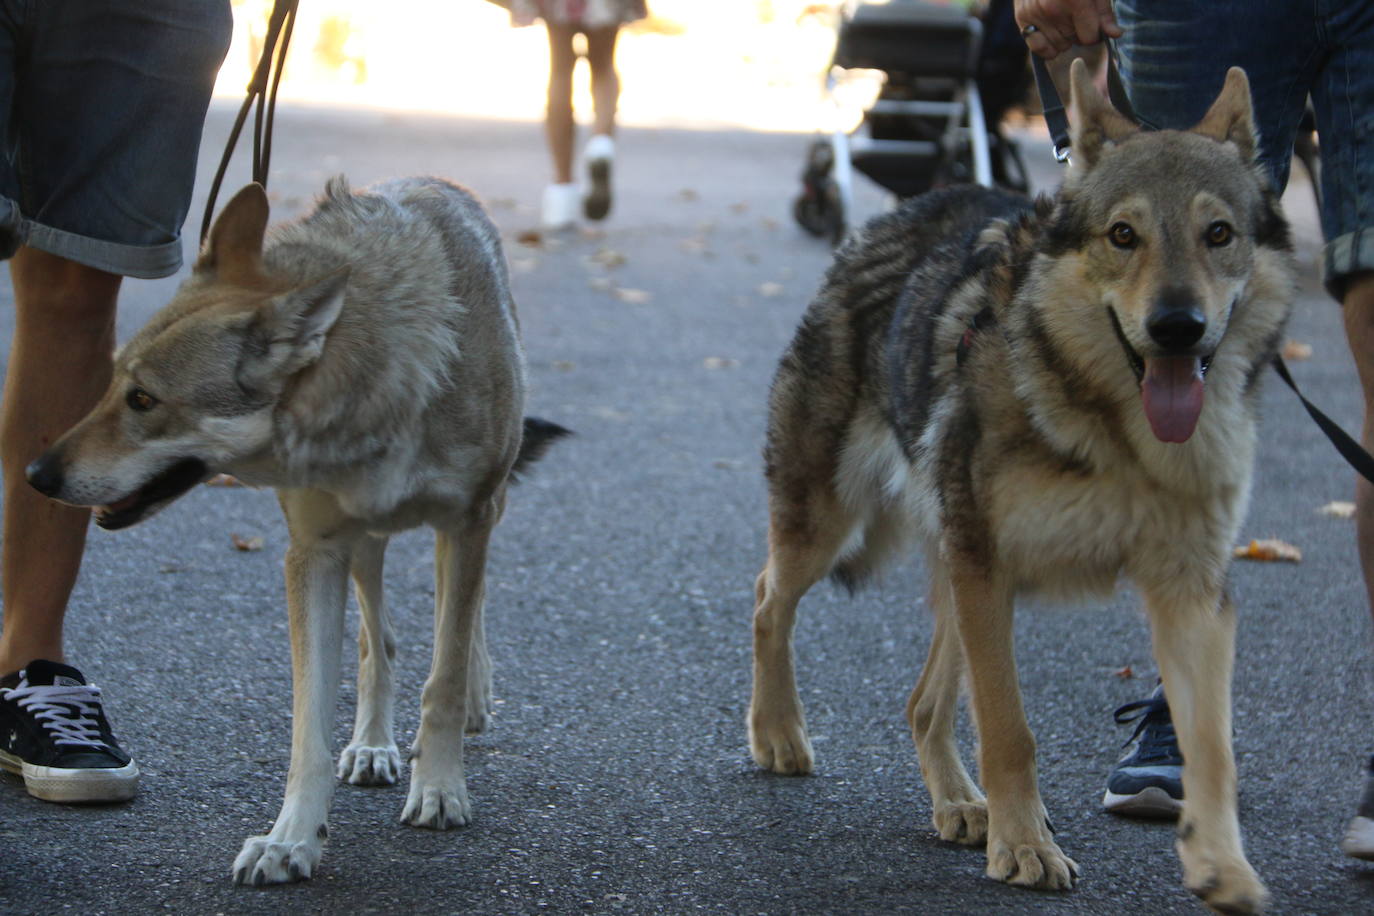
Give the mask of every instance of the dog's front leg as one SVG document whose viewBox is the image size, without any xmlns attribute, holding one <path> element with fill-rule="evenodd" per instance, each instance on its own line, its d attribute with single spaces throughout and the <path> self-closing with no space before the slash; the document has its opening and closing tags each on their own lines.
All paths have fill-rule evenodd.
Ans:
<svg viewBox="0 0 1374 916">
<path fill-rule="evenodd" d="M 466 789 L 462 754 L 469 699 L 468 676 L 477 619 L 484 596 L 484 577 L 490 533 L 500 513 L 495 497 L 482 507 L 474 508 L 467 524 L 457 531 L 436 530 L 435 561 L 436 593 L 435 645 L 431 672 L 422 692 L 421 721 L 411 752 L 411 783 L 401 820 L 414 826 L 441 829 L 463 826 L 470 822 L 470 807 Z"/>
<path fill-rule="evenodd" d="M 400 755 L 394 739 L 394 674 L 395 640 L 389 608 L 384 599 L 383 570 L 387 538 L 364 535 L 359 538 L 352 555 L 351 567 L 361 618 L 358 640 L 359 659 L 357 708 L 352 739 L 339 758 L 336 775 L 354 785 L 392 785 L 397 781 L 400 771 Z"/>
<path fill-rule="evenodd" d="M 1235 765 L 1231 740 L 1231 678 L 1234 659 L 1235 611 L 1229 599 L 1216 587 L 1188 588 L 1176 580 L 1166 585 L 1143 588 L 1154 641 L 1154 650 L 1185 764 L 1183 772 L 1184 804 L 1180 817 L 1176 847 L 1183 865 L 1185 885 L 1213 908 L 1228 913 L 1253 913 L 1263 910 L 1269 894 L 1244 855 L 1238 823 Z"/>
<path fill-rule="evenodd" d="M 1047 889 L 1069 889 L 1073 884 L 1079 869 L 1054 842 L 1038 787 L 1035 765 L 1036 745 L 1024 715 L 1013 649 L 1013 595 L 981 558 L 957 553 L 947 560 L 960 637 L 964 643 L 980 751 L 980 775 L 987 798 L 987 876 L 1018 885 Z"/>
<path fill-rule="evenodd" d="M 327 834 L 327 818 L 334 787 L 330 747 L 338 687 L 350 546 L 346 539 L 328 536 L 332 497 L 310 491 L 283 491 L 280 496 L 292 537 L 285 564 L 293 671 L 292 751 L 284 802 L 270 834 L 247 838 L 232 867 L 235 882 L 259 885 L 309 879 L 318 863 Z"/>
</svg>

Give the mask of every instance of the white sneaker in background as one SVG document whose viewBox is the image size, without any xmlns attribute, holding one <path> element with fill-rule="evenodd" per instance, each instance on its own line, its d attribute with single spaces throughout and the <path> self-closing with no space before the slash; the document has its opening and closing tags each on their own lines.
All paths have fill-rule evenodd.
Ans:
<svg viewBox="0 0 1374 916">
<path fill-rule="evenodd" d="M 543 195 L 541 223 L 544 229 L 553 230 L 569 228 L 575 224 L 578 218 L 581 195 L 577 184 L 573 183 L 549 184 L 545 189 Z"/>
</svg>

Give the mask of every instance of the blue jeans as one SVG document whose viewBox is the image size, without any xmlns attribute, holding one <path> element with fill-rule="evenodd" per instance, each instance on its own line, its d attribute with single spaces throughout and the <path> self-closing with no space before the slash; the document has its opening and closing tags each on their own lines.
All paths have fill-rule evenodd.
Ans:
<svg viewBox="0 0 1374 916">
<path fill-rule="evenodd" d="M 1184 129 L 1198 123 L 1220 90 L 1228 67 L 1242 66 L 1250 80 L 1261 159 L 1277 189 L 1286 186 L 1294 140 L 1308 97 L 1312 98 L 1320 142 L 1325 284 L 1339 300 L 1348 275 L 1374 269 L 1374 4 L 1363 0 L 1115 0 L 1116 15 L 1125 33 L 1118 43 L 1123 81 L 1137 117 L 1148 127 Z"/>
<path fill-rule="evenodd" d="M 0 257 L 8 257 L 22 243 L 110 273 L 138 277 L 162 277 L 176 272 L 182 264 L 181 228 L 189 208 L 203 123 L 216 74 L 228 48 L 233 22 L 228 0 L 0 0 L 0 249 Z"/>
</svg>

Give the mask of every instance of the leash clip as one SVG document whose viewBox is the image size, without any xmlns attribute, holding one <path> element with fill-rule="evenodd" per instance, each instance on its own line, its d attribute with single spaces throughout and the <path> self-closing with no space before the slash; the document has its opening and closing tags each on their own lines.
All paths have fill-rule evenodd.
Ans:
<svg viewBox="0 0 1374 916">
<path fill-rule="evenodd" d="M 1057 143 L 1053 144 L 1053 155 L 1055 160 L 1061 164 L 1069 164 L 1071 153 L 1070 145 L 1066 142 L 1062 144 Z"/>
</svg>

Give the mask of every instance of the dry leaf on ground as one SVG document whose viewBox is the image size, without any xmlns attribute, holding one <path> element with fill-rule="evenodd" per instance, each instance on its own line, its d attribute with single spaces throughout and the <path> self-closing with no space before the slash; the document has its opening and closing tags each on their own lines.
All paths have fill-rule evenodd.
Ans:
<svg viewBox="0 0 1374 916">
<path fill-rule="evenodd" d="M 244 552 L 260 551 L 264 545 L 264 538 L 260 536 L 245 538 L 235 533 L 230 535 L 234 549 Z"/>
<path fill-rule="evenodd" d="M 1313 349 L 1310 345 L 1291 339 L 1285 342 L 1281 350 L 1281 355 L 1284 360 L 1294 362 L 1308 360 L 1312 355 Z"/>
<path fill-rule="evenodd" d="M 1333 501 L 1322 507 L 1319 511 L 1322 514 L 1331 517 L 1346 519 L 1353 518 L 1356 506 L 1353 502 L 1343 501 Z"/>
<path fill-rule="evenodd" d="M 1278 539 L 1259 539 L 1252 540 L 1247 544 L 1236 547 L 1233 554 L 1236 558 L 1272 562 L 1300 562 L 1302 558 L 1302 551 L 1295 546 Z"/>
<path fill-rule="evenodd" d="M 699 195 L 695 190 L 688 188 L 684 188 L 678 192 L 677 196 L 680 201 L 687 202 L 694 202 L 699 199 Z"/>
<path fill-rule="evenodd" d="M 1123 679 L 1131 679 L 1135 677 L 1132 667 L 1129 664 L 1112 672 L 1114 676 Z"/>
<path fill-rule="evenodd" d="M 614 292 L 615 296 L 621 301 L 630 304 L 643 304 L 647 303 L 652 299 L 652 295 L 647 291 L 641 289 L 629 288 L 616 288 Z"/>
<path fill-rule="evenodd" d="M 733 358 L 715 357 L 707 357 L 704 361 L 705 368 L 715 370 L 735 368 L 740 365 L 739 361 Z"/>
<path fill-rule="evenodd" d="M 587 258 L 588 263 L 607 268 L 615 268 L 625 264 L 627 259 L 623 253 L 608 247 L 603 246 Z"/>
<path fill-rule="evenodd" d="M 514 237 L 517 243 L 530 247 L 540 247 L 544 242 L 543 234 L 538 230 L 531 229 L 520 232 Z"/>
</svg>

